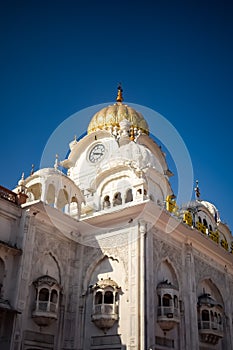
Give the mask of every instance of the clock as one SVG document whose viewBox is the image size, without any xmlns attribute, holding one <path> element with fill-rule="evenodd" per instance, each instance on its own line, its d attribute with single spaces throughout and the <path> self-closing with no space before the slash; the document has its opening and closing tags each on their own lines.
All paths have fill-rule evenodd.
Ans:
<svg viewBox="0 0 233 350">
<path fill-rule="evenodd" d="M 99 143 L 95 145 L 91 150 L 89 154 L 89 158 L 90 162 L 95 163 L 101 160 L 104 156 L 105 152 L 105 148 L 103 144 Z"/>
</svg>

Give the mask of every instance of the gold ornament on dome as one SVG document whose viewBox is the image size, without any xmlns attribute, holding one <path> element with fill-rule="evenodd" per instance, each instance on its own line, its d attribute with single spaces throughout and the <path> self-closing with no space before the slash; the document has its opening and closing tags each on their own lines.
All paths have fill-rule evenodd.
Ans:
<svg viewBox="0 0 233 350">
<path fill-rule="evenodd" d="M 122 83 L 119 83 L 118 88 L 118 92 L 117 96 L 116 101 L 121 103 L 123 100 L 123 90 L 121 84 Z"/>
</svg>

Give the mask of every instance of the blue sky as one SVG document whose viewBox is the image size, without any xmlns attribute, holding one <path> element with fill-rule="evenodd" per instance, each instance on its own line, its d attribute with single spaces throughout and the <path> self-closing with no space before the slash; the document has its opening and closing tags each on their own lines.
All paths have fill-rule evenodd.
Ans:
<svg viewBox="0 0 233 350">
<path fill-rule="evenodd" d="M 233 138 L 232 134 L 233 96 L 233 1 L 193 1 L 142 1 L 43 1 L 4 1 L 0 3 L 0 42 L 1 48 L 0 71 L 0 95 L 1 130 L 0 149 L 1 163 L 0 184 L 9 188 L 14 188 L 23 171 L 29 176 L 32 162 L 38 170 L 45 144 L 55 129 L 67 118 L 82 109 L 94 105 L 114 101 L 116 94 L 116 86 L 120 80 L 123 84 L 125 101 L 146 106 L 158 112 L 170 121 L 180 134 L 188 149 L 192 160 L 195 178 L 199 179 L 201 197 L 214 203 L 219 209 L 222 221 L 227 222 L 233 229 L 232 200 L 233 196 L 232 179 L 232 152 Z M 80 135 L 86 128 L 91 117 L 79 120 L 70 137 L 70 141 L 75 134 Z M 156 125 L 151 131 L 156 137 Z"/>
</svg>

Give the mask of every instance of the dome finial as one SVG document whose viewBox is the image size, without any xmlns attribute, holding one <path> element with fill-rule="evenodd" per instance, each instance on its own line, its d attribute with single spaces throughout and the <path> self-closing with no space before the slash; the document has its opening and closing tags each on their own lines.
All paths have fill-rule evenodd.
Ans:
<svg viewBox="0 0 233 350">
<path fill-rule="evenodd" d="M 18 194 L 19 192 L 24 193 L 25 191 L 25 187 L 26 189 L 25 184 L 25 178 L 24 178 L 25 176 L 23 171 L 22 174 L 21 178 L 18 182 L 18 188 L 17 186 L 18 190 Z"/>
<path fill-rule="evenodd" d="M 21 179 L 19 180 L 20 184 L 24 184 L 24 180 L 25 176 L 24 172 L 22 172 Z"/>
<path fill-rule="evenodd" d="M 123 90 L 120 82 L 118 85 L 118 92 L 117 96 L 116 101 L 121 103 L 123 100 L 123 96 L 122 92 L 123 94 Z"/>
<path fill-rule="evenodd" d="M 196 199 L 197 200 L 201 199 L 200 198 L 199 182 L 197 179 L 196 181 L 196 186 L 194 190 L 195 191 Z"/>
<path fill-rule="evenodd" d="M 59 163 L 58 160 L 58 154 L 56 154 L 56 156 L 54 166 L 55 170 L 58 170 Z"/>
<path fill-rule="evenodd" d="M 34 164 L 32 164 L 31 169 L 30 175 L 31 177 L 34 173 Z"/>
</svg>

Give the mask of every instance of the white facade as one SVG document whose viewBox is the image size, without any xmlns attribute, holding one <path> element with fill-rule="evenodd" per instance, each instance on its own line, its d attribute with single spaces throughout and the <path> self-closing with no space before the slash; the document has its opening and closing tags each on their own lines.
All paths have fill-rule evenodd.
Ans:
<svg viewBox="0 0 233 350">
<path fill-rule="evenodd" d="M 159 146 L 150 138 L 148 126 L 142 115 L 122 103 L 121 91 L 119 89 L 117 103 L 98 112 L 90 122 L 87 136 L 70 143 L 70 155 L 61 164 L 68 169 L 67 176 L 60 171 L 58 163 L 52 168 L 38 170 L 25 179 L 21 179 L 14 192 L 0 188 L 0 281 L 1 285 L 0 314 L 0 349 L 23 350 L 41 349 L 112 350 L 128 349 L 132 350 L 163 349 L 190 350 L 204 349 L 233 350 L 233 336 L 233 273 L 232 236 L 228 227 L 221 222 L 217 210 L 211 203 L 197 199 L 178 208 L 175 204 L 169 180 L 170 173 L 164 155 Z"/>
</svg>

